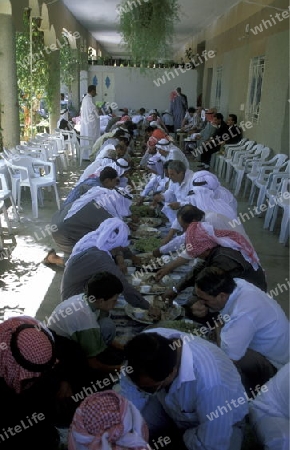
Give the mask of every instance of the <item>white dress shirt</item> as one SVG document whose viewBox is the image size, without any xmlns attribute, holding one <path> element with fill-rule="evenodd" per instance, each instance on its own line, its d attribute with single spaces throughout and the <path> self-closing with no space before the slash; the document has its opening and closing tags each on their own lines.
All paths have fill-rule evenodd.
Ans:
<svg viewBox="0 0 290 450">
<path fill-rule="evenodd" d="M 289 322 L 285 314 L 279 304 L 267 294 L 252 284 L 242 279 L 234 278 L 237 286 L 229 298 L 224 308 L 220 311 L 222 315 L 228 314 L 231 319 L 223 327 L 221 331 L 221 347 L 231 360 L 239 361 L 245 354 L 248 348 L 258 352 L 266 357 L 275 367 L 279 369 L 289 361 Z"/>
<path fill-rule="evenodd" d="M 274 377 L 269 380 L 266 385 L 267 390 L 260 392 L 253 402 L 250 402 L 250 421 L 261 443 L 268 450 L 289 450 L 290 446 L 289 415 L 289 406 L 290 396 L 289 390 L 290 362 L 279 370 Z"/>
<path fill-rule="evenodd" d="M 154 395 L 161 404 L 168 416 L 172 418 L 176 425 L 183 433 L 183 439 L 187 449 L 192 450 L 200 449 L 229 450 L 234 425 L 243 419 L 248 411 L 246 399 L 241 405 L 236 402 L 236 407 L 230 404 L 231 400 L 235 401 L 239 398 L 245 398 L 245 393 L 238 373 L 234 365 L 217 346 L 201 338 L 171 329 L 157 328 L 146 331 L 157 333 L 169 339 L 176 338 L 182 340 L 183 344 L 181 362 L 178 374 L 168 390 L 162 389 Z M 146 401 L 150 403 L 150 395 L 141 392 L 128 380 L 122 380 L 122 394 L 136 405 L 143 408 Z"/>
<path fill-rule="evenodd" d="M 188 194 L 192 189 L 192 180 L 194 173 L 192 170 L 187 169 L 183 180 L 181 183 L 175 182 L 177 183 L 172 182 L 169 188 L 165 193 L 164 191 L 164 198 L 166 202 L 171 201 L 173 200 L 167 200 L 174 197 L 175 199 L 174 201 L 182 203 L 185 198 L 186 198 Z"/>
</svg>

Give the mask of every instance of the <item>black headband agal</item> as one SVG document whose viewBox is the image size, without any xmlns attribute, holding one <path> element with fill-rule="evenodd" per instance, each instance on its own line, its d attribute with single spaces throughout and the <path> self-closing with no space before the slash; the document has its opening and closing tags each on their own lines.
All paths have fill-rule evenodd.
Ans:
<svg viewBox="0 0 290 450">
<path fill-rule="evenodd" d="M 44 372 L 52 367 L 56 360 L 56 355 L 54 339 L 52 337 L 49 332 L 42 328 L 38 328 L 38 331 L 44 333 L 50 342 L 52 349 L 52 355 L 50 359 L 47 363 L 41 364 L 37 364 L 30 361 L 25 358 L 21 353 L 17 343 L 19 335 L 23 330 L 28 329 L 36 329 L 36 326 L 32 324 L 23 324 L 18 326 L 16 330 L 12 333 L 10 344 L 12 355 L 17 363 L 22 367 L 27 370 L 31 372 Z"/>
</svg>

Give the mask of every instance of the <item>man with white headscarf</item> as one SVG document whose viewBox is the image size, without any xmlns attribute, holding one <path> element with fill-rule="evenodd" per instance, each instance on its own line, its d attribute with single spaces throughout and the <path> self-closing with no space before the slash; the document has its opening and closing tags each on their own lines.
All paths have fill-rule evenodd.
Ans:
<svg viewBox="0 0 290 450">
<path fill-rule="evenodd" d="M 179 209 L 191 188 L 192 184 L 193 171 L 187 169 L 185 165 L 182 161 L 178 160 L 174 160 L 169 162 L 168 169 L 168 176 L 172 182 L 164 193 L 159 193 L 154 195 L 154 206 L 163 205 L 162 210 L 161 210 L 167 217 L 171 224 L 176 218 L 178 208 Z"/>
<path fill-rule="evenodd" d="M 177 160 L 182 161 L 185 165 L 186 169 L 189 169 L 189 163 L 186 157 L 181 150 L 177 147 L 171 142 L 166 139 L 160 139 L 156 145 L 156 147 L 164 162 L 172 160 Z"/>
<path fill-rule="evenodd" d="M 95 161 L 90 164 L 84 171 L 77 183 L 78 184 L 89 178 L 90 175 L 94 174 L 97 170 L 102 164 L 102 159 L 104 158 L 114 150 L 115 152 L 115 146 L 108 143 L 98 155 Z"/>
<path fill-rule="evenodd" d="M 96 186 L 92 188 L 85 194 L 72 203 L 68 204 L 61 210 L 56 212 L 52 219 L 52 236 L 54 240 L 65 255 L 70 255 L 73 248 L 78 241 L 86 234 L 97 229 L 104 220 L 114 217 L 121 219 L 131 215 L 130 208 L 133 199 L 122 189 L 108 189 Z M 57 264 L 63 266 L 65 260 L 57 255 L 53 248 L 47 256 L 44 262 L 49 265 Z"/>
<path fill-rule="evenodd" d="M 98 229 L 84 236 L 74 247 L 71 255 L 66 264 L 61 285 L 61 298 L 64 300 L 72 296 L 82 293 L 85 284 L 94 273 L 106 271 L 115 275 L 121 282 L 123 286 L 123 294 L 126 301 L 135 307 L 149 309 L 149 304 L 135 288 L 129 284 L 124 275 L 115 263 L 114 259 L 119 253 L 121 249 L 129 245 L 128 237 L 129 233 L 129 228 L 121 219 L 108 219 L 102 223 Z"/>
<path fill-rule="evenodd" d="M 97 155 L 95 160 L 88 166 L 80 177 L 77 183 L 77 185 L 92 175 L 97 171 L 99 167 L 104 165 L 104 158 L 106 158 L 114 152 L 115 154 L 115 159 L 124 158 L 127 151 L 127 146 L 120 138 L 120 142 L 114 145 L 105 143 L 105 144 Z"/>
</svg>

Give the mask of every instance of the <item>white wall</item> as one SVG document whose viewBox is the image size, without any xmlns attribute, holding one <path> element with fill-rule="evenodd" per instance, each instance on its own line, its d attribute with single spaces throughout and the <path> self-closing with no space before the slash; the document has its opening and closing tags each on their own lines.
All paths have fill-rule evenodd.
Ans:
<svg viewBox="0 0 290 450">
<path fill-rule="evenodd" d="M 156 108 L 159 112 L 169 108 L 170 100 L 170 93 L 177 87 L 181 87 L 182 91 L 188 98 L 189 106 L 196 106 L 196 94 L 197 74 L 196 70 L 189 70 L 181 69 L 185 72 L 183 74 L 180 69 L 144 69 L 144 73 L 141 73 L 140 69 L 136 68 L 117 67 L 105 66 L 90 66 L 88 83 L 93 85 L 93 79 L 95 75 L 99 76 L 102 73 L 114 73 L 114 87 L 115 93 L 114 100 L 120 108 L 127 107 L 130 109 L 138 109 L 141 107 L 148 109 Z M 154 83 L 154 79 L 158 85 L 158 78 L 163 78 L 164 84 L 159 80 L 160 86 L 158 87 Z M 98 99 L 98 101 L 102 100 L 107 102 L 106 98 Z"/>
</svg>

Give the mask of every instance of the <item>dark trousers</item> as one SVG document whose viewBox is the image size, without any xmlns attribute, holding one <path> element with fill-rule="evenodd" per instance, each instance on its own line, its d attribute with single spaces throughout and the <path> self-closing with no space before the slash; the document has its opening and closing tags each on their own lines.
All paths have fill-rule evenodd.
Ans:
<svg viewBox="0 0 290 450">
<path fill-rule="evenodd" d="M 245 355 L 237 362 L 235 364 L 241 376 L 242 383 L 244 386 L 248 396 L 253 398 L 253 397 L 257 396 L 260 387 L 267 383 L 267 381 L 271 378 L 277 373 L 277 369 L 261 354 L 251 349 L 248 349 Z"/>
<path fill-rule="evenodd" d="M 212 155 L 220 150 L 220 146 L 215 145 L 214 142 L 210 142 L 208 143 L 203 145 L 203 151 L 200 158 L 201 162 L 207 165 L 210 165 L 211 157 Z"/>
</svg>

